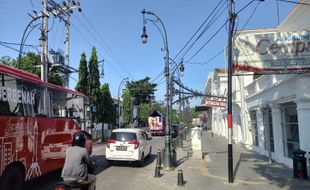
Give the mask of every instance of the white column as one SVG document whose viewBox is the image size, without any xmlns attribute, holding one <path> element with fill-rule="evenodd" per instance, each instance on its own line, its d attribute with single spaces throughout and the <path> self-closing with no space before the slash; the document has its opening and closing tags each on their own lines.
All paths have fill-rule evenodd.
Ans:
<svg viewBox="0 0 310 190">
<path fill-rule="evenodd" d="M 283 162 L 282 161 L 284 157 L 283 138 L 283 130 L 281 116 L 281 112 L 278 104 L 271 104 L 268 106 L 270 106 L 272 113 L 273 134 L 274 138 L 274 153 L 275 157 L 274 159 L 279 162 Z"/>
<path fill-rule="evenodd" d="M 306 100 L 308 101 L 298 101 L 296 102 L 297 106 L 298 121 L 299 133 L 300 149 L 305 151 L 310 152 L 310 140 L 309 142 L 310 134 L 310 100 Z"/>
</svg>

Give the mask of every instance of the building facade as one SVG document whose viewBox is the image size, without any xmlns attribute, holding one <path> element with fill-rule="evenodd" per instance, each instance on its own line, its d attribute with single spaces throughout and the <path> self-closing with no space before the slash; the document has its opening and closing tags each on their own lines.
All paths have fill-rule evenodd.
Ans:
<svg viewBox="0 0 310 190">
<path fill-rule="evenodd" d="M 246 74 L 246 75 L 233 77 L 233 140 L 244 145 L 269 158 L 283 164 L 292 167 L 293 152 L 299 149 L 310 153 L 310 144 L 308 140 L 310 133 L 310 128 L 308 125 L 310 114 L 310 74 L 305 73 L 301 74 L 279 74 L 263 75 L 259 76 Z M 310 10 L 307 6 L 297 5 L 278 28 L 272 29 L 279 33 L 284 32 L 302 31 L 310 37 L 310 32 L 306 32 L 310 29 L 310 22 L 306 20 L 310 15 Z M 213 132 L 222 136 L 227 137 L 227 110 L 223 108 L 212 108 L 212 113 L 211 120 Z M 213 85 L 206 85 L 209 91 L 214 91 L 214 93 L 218 93 L 227 89 L 227 77 L 224 73 L 219 73 L 215 71 L 208 80 Z M 268 49 L 274 53 L 281 48 L 275 49 L 276 45 Z M 274 54 L 273 60 L 278 60 L 277 54 Z M 295 55 L 296 62 L 301 59 Z M 305 3 L 310 3 L 310 0 L 304 0 Z M 264 33 L 264 29 L 260 29 L 259 32 Z M 297 44 L 293 39 L 292 44 Z M 305 155 L 309 159 L 309 153 Z M 271 29 L 266 29 L 267 33 Z M 307 47 L 304 47 L 305 52 Z"/>
</svg>

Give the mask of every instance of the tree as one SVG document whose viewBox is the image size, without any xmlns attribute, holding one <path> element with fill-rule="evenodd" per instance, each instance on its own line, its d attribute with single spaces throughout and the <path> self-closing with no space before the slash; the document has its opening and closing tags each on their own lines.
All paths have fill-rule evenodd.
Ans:
<svg viewBox="0 0 310 190">
<path fill-rule="evenodd" d="M 16 60 L 13 59 L 9 56 L 2 56 L 0 59 L 0 63 L 13 66 L 14 65 L 16 65 Z"/>
<path fill-rule="evenodd" d="M 63 79 L 59 74 L 55 73 L 51 72 L 53 73 L 49 73 L 48 80 L 49 83 L 52 83 L 57 85 L 62 86 L 64 85 L 64 81 Z"/>
<path fill-rule="evenodd" d="M 148 77 L 144 78 L 144 79 L 136 81 L 132 81 L 128 83 L 127 83 L 126 87 L 128 88 L 130 95 L 130 96 L 134 98 L 134 105 L 139 105 L 143 103 L 151 103 L 154 98 L 154 92 L 157 85 L 157 84 L 149 82 L 150 78 Z"/>
<path fill-rule="evenodd" d="M 20 62 L 20 67 L 19 69 L 26 71 L 27 71 L 36 75 L 40 77 L 41 76 L 41 72 L 40 68 L 41 64 L 41 59 L 39 54 L 35 54 L 34 52 L 28 52 L 26 55 L 21 57 Z M 18 68 L 18 63 L 17 61 L 13 61 L 9 64 L 12 66 L 16 68 Z"/>
<path fill-rule="evenodd" d="M 144 103 L 140 105 L 140 114 L 139 116 L 141 120 L 143 123 L 147 123 L 148 122 L 148 118 L 149 116 L 152 112 L 152 104 L 146 103 Z"/>
<path fill-rule="evenodd" d="M 131 98 L 130 93 L 128 89 L 125 89 L 125 90 L 122 96 L 123 100 L 123 123 L 126 124 L 131 123 L 133 119 L 132 116 L 133 118 L 133 105 L 132 96 Z"/>
<path fill-rule="evenodd" d="M 88 80 L 89 74 L 87 66 L 86 56 L 84 52 L 81 55 L 79 67 L 78 73 L 78 77 L 79 79 L 77 84 L 75 88 L 76 90 L 85 94 L 85 95 L 89 95 L 89 85 Z"/>
<path fill-rule="evenodd" d="M 98 107 L 100 103 L 100 83 L 99 78 L 98 59 L 96 49 L 97 48 L 93 47 L 89 62 L 89 79 L 90 85 L 89 83 L 90 91 L 89 95 L 92 106 L 95 106 L 97 109 L 98 111 Z M 95 122 L 99 122 L 99 114 L 100 114 L 97 110 L 97 112 L 93 114 L 93 118 Z"/>
<path fill-rule="evenodd" d="M 98 110 L 99 114 L 98 118 L 100 122 L 112 124 L 115 124 L 116 118 L 116 113 L 113 101 L 109 88 L 109 84 L 105 83 L 105 84 L 101 86 L 100 90 L 101 94 L 100 103 L 98 106 Z"/>
</svg>

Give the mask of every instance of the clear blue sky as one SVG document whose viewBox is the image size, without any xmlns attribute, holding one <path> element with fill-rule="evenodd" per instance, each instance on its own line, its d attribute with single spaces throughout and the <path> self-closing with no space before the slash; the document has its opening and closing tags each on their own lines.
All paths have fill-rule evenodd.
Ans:
<svg viewBox="0 0 310 190">
<path fill-rule="evenodd" d="M 156 77 L 164 70 L 164 60 L 165 52 L 161 50 L 163 46 L 162 38 L 156 27 L 150 22 L 146 25 L 149 38 L 148 44 L 141 44 L 142 24 L 142 16 L 141 12 L 143 8 L 154 12 L 161 18 L 167 31 L 170 55 L 173 59 L 181 49 L 192 36 L 220 1 L 220 0 L 115 0 L 80 0 L 82 12 L 75 11 L 71 17 L 71 29 L 70 66 L 78 68 L 81 53 L 85 51 L 88 61 L 93 45 L 97 48 L 99 60 L 105 59 L 104 71 L 106 75 L 100 80 L 102 84 L 106 82 L 110 84 L 110 89 L 113 96 L 117 96 L 119 84 L 122 79 L 129 76 L 131 80 L 139 80 L 149 75 L 152 82 L 159 84 L 156 94 L 156 100 L 164 100 L 164 95 L 166 91 L 163 75 Z M 0 21 L 1 25 L 0 36 L 0 41 L 20 43 L 24 29 L 31 20 L 27 14 L 34 10 L 38 12 L 42 10 L 41 0 L 0 0 Z M 190 59 L 190 63 L 204 63 L 223 50 L 227 42 L 227 32 L 225 26 L 196 56 L 192 57 L 226 21 L 228 14 L 226 9 L 220 17 L 206 31 L 185 56 L 180 56 L 174 61 L 180 62 L 180 57 L 184 57 L 185 62 Z M 278 27 L 277 0 L 267 0 L 263 2 L 255 1 L 238 14 L 238 29 L 242 29 L 247 21 L 246 29 Z M 216 68 L 224 68 L 226 63 L 223 53 L 206 64 L 185 64 L 185 75 L 181 79 L 186 86 L 196 90 L 203 91 L 208 72 L 212 71 Z M 51 16 L 49 20 L 49 48 L 65 50 L 64 38 L 65 34 L 64 23 Z M 279 19 L 281 23 L 295 5 L 278 1 Z M 28 37 L 26 44 L 38 45 L 40 35 L 39 28 L 35 28 Z M 16 51 L 0 46 L 0 57 L 7 55 L 16 58 L 18 54 Z M 251 0 L 236 0 L 236 12 L 242 9 Z M 70 89 L 76 86 L 77 74 L 72 74 L 70 80 Z M 26 47 L 23 51 L 39 51 L 33 48 Z M 192 101 L 193 106 L 200 103 L 200 98 Z M 250 16 L 257 5 L 257 8 L 249 21 Z M 19 46 L 10 46 L 19 50 Z M 59 3 L 62 1 L 54 0 Z M 227 4 L 225 0 L 225 8 Z"/>
</svg>

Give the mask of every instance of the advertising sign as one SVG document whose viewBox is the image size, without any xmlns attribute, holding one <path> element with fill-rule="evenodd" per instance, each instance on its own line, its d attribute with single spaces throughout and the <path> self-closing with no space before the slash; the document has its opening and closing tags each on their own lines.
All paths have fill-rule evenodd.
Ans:
<svg viewBox="0 0 310 190">
<path fill-rule="evenodd" d="M 241 33 L 236 33 L 234 41 L 233 60 L 233 71 L 235 74 L 241 71 L 248 71 L 262 74 L 275 73 L 304 72 L 310 72 L 310 31 L 283 32 L 279 32 L 272 30 L 265 29 L 265 30 L 244 31 Z"/>
</svg>

